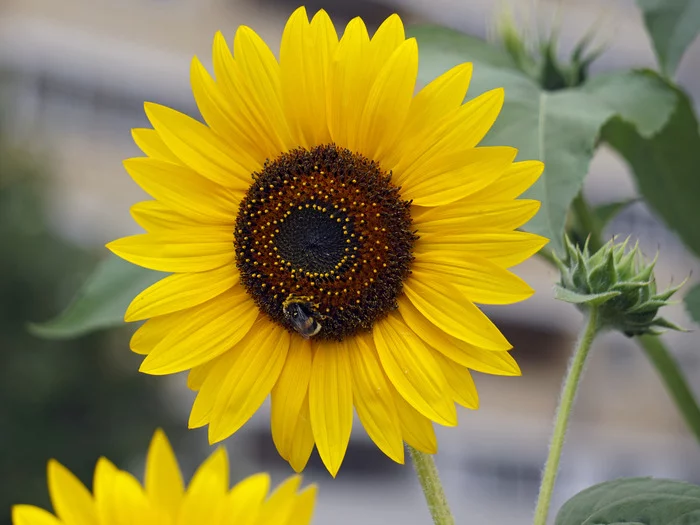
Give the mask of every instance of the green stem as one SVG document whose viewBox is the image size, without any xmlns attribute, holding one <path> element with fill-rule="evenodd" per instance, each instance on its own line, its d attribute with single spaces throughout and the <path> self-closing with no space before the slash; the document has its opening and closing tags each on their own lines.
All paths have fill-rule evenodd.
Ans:
<svg viewBox="0 0 700 525">
<path fill-rule="evenodd" d="M 534 525 L 546 525 L 553 490 L 559 468 L 559 464 L 564 443 L 568 424 L 578 387 L 591 345 L 599 329 L 597 308 L 591 305 L 586 324 L 579 338 L 570 363 L 562 388 L 561 396 L 556 416 L 554 429 L 550 443 L 549 451 L 543 475 L 534 518 Z"/>
<path fill-rule="evenodd" d="M 658 336 L 647 335 L 637 338 L 648 357 L 659 373 L 668 391 L 696 439 L 700 442 L 700 410 L 689 386 L 678 365 Z"/>
<path fill-rule="evenodd" d="M 598 227 L 598 223 L 582 193 L 580 192 L 573 201 L 572 205 L 577 221 L 582 233 L 588 233 L 589 237 L 588 245 L 591 253 L 595 252 L 602 247 L 601 238 L 601 233 Z"/>
<path fill-rule="evenodd" d="M 451 513 L 432 455 L 421 452 L 407 445 L 417 476 L 425 496 L 431 516 L 435 525 L 454 525 L 454 519 Z"/>
</svg>

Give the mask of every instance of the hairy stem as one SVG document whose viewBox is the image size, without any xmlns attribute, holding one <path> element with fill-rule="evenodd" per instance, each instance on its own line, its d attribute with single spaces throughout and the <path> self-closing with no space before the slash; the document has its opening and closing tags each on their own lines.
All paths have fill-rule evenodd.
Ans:
<svg viewBox="0 0 700 525">
<path fill-rule="evenodd" d="M 410 446 L 407 446 L 419 481 L 425 496 L 431 516 L 435 525 L 454 525 L 454 519 L 451 513 L 432 455 L 421 452 Z"/>
</svg>

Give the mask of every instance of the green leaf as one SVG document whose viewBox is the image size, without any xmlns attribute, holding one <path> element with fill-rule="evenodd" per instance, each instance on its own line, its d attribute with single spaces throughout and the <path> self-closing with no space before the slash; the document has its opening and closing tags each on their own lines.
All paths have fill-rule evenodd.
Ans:
<svg viewBox="0 0 700 525">
<path fill-rule="evenodd" d="M 637 4 L 643 12 L 644 20 L 660 65 L 662 70 L 666 76 L 673 76 L 678 65 L 687 48 L 694 40 L 700 31 L 700 0 L 637 0 Z"/>
<path fill-rule="evenodd" d="M 598 306 L 620 295 L 622 293 L 618 291 L 613 291 L 596 294 L 582 294 L 569 290 L 558 285 L 555 285 L 554 290 L 554 295 L 555 299 L 575 304 L 588 304 Z"/>
<path fill-rule="evenodd" d="M 615 525 L 674 525 L 700 523 L 700 486 L 678 481 L 649 478 L 624 478 L 595 485 L 577 494 L 563 505 L 556 517 L 555 525 L 596 525 L 604 523 Z"/>
<path fill-rule="evenodd" d="M 700 177 L 698 171 L 700 164 L 700 134 L 698 130 L 698 122 L 694 114 L 690 100 L 681 90 L 675 88 L 678 102 L 675 111 L 666 126 L 657 134 L 651 138 L 642 137 L 633 126 L 619 119 L 608 122 L 603 131 L 602 138 L 607 142 L 625 159 L 632 169 L 639 190 L 649 204 L 670 228 L 677 233 L 689 249 L 700 255 L 700 230 L 697 226 L 698 210 L 698 197 L 700 193 Z"/>
<path fill-rule="evenodd" d="M 545 170 L 539 181 L 526 193 L 525 197 L 540 200 L 543 204 L 538 214 L 526 225 L 524 229 L 549 237 L 554 250 L 562 254 L 564 227 L 571 202 L 580 190 L 594 152 L 601 126 L 619 112 L 649 135 L 662 126 L 672 109 L 666 86 L 648 74 L 639 72 L 611 75 L 578 88 L 545 91 L 532 79 L 517 69 L 505 54 L 482 41 L 445 28 L 423 27 L 411 33 L 418 38 L 421 55 L 420 81 L 426 83 L 458 63 L 474 61 L 474 72 L 468 96 L 472 98 L 490 89 L 505 87 L 506 99 L 501 114 L 482 145 L 510 145 L 519 149 L 518 160 L 537 159 L 545 162 Z"/>
<path fill-rule="evenodd" d="M 127 262 L 115 256 L 111 255 L 101 262 L 79 291 L 77 295 L 69 306 L 55 318 L 46 322 L 31 324 L 29 328 L 34 335 L 50 339 L 63 339 L 74 338 L 101 329 L 118 326 L 124 323 L 124 314 L 128 306 L 135 296 L 147 287 L 166 276 L 166 274 L 145 269 Z"/>
<path fill-rule="evenodd" d="M 685 307 L 687 311 L 696 324 L 700 324 L 700 284 L 696 284 L 691 290 L 689 290 L 686 294 L 684 298 Z"/>
</svg>

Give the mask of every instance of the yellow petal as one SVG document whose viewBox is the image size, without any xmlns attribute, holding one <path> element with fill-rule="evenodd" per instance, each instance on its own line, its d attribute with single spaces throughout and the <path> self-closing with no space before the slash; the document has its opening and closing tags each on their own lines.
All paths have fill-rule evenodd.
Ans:
<svg viewBox="0 0 700 525">
<path fill-rule="evenodd" d="M 148 525 L 154 523 L 162 522 L 165 516 L 156 508 L 150 503 L 138 481 L 129 473 L 122 471 L 117 471 L 114 480 L 114 492 L 110 496 L 111 518 L 113 525 Z"/>
<path fill-rule="evenodd" d="M 468 369 L 447 358 L 438 351 L 434 351 L 433 355 L 440 366 L 444 374 L 451 389 L 453 398 L 459 405 L 472 409 L 477 409 L 479 405 L 479 401 L 476 386 Z"/>
<path fill-rule="evenodd" d="M 494 351 L 481 349 L 454 337 L 450 336 L 427 319 L 416 308 L 405 295 L 398 299 L 399 311 L 408 326 L 431 347 L 440 352 L 448 358 L 460 364 L 476 371 L 497 375 L 520 375 L 520 370 L 517 364 L 507 351 Z"/>
<path fill-rule="evenodd" d="M 375 324 L 373 331 L 374 339 L 381 364 L 388 377 L 398 392 L 420 413 L 441 424 L 454 427 L 457 423 L 456 409 L 449 395 L 448 386 L 443 374 L 428 348 L 399 317 L 392 313 Z"/>
<path fill-rule="evenodd" d="M 130 210 L 132 217 L 138 225 L 148 232 L 163 230 L 171 230 L 195 228 L 205 225 L 174 211 L 158 201 L 153 200 L 151 201 L 142 201 L 131 206 Z"/>
<path fill-rule="evenodd" d="M 239 274 L 236 268 L 232 266 L 224 266 L 217 269 L 204 272 L 179 274 L 169 276 L 159 281 L 136 296 L 127 309 L 125 316 L 127 322 L 136 321 L 187 309 L 201 304 L 220 295 L 234 286 L 239 281 Z"/>
<path fill-rule="evenodd" d="M 195 473 L 184 497 L 177 518 L 176 525 L 189 525 L 195 523 L 215 523 L 224 511 L 224 499 L 229 487 L 229 465 L 226 450 L 221 446 L 201 465 Z"/>
<path fill-rule="evenodd" d="M 226 265 L 233 265 L 235 258 L 233 246 L 233 234 L 231 230 L 208 228 L 202 228 L 170 232 L 164 231 L 137 235 L 121 238 L 106 245 L 108 249 L 120 257 L 134 264 L 150 269 L 167 272 L 198 272 L 210 270 Z"/>
<path fill-rule="evenodd" d="M 154 375 L 163 375 L 183 371 L 215 358 L 231 348 L 247 334 L 257 317 L 258 311 L 242 286 L 236 285 L 228 291 L 206 303 L 178 313 L 177 324 L 173 323 L 172 328 L 147 356 L 141 365 L 140 371 Z"/>
<path fill-rule="evenodd" d="M 148 452 L 146 464 L 144 487 L 149 500 L 174 517 L 176 511 L 181 503 L 184 493 L 184 485 L 178 463 L 170 444 L 162 430 L 158 429 L 154 434 Z"/>
<path fill-rule="evenodd" d="M 383 369 L 371 338 L 366 336 L 358 336 L 348 345 L 353 381 L 353 394 L 354 404 L 358 415 L 365 429 L 370 437 L 384 453 L 396 462 L 403 464 L 404 460 L 404 451 L 401 427 L 393 397 L 388 389 Z"/>
<path fill-rule="evenodd" d="M 229 518 L 225 523 L 232 525 L 251 525 L 258 522 L 258 519 L 262 505 L 267 495 L 270 485 L 270 479 L 268 473 L 261 473 L 250 476 L 238 483 L 231 491 L 226 499 L 226 514 Z"/>
<path fill-rule="evenodd" d="M 200 366 L 204 366 L 208 367 L 206 374 L 203 378 L 193 405 L 188 423 L 188 428 L 199 428 L 209 423 L 218 394 L 229 371 L 235 362 L 237 355 L 234 350 L 229 350 L 219 357 Z"/>
<path fill-rule="evenodd" d="M 544 169 L 543 162 L 530 160 L 511 164 L 497 180 L 480 191 L 469 196 L 469 200 L 476 202 L 505 201 L 517 198 L 538 180 Z"/>
<path fill-rule="evenodd" d="M 55 460 L 50 460 L 48 464 L 48 484 L 51 501 L 56 515 L 67 525 L 94 525 L 97 516 L 94 502 L 90 493 L 82 483 L 69 471 Z"/>
<path fill-rule="evenodd" d="M 300 492 L 296 498 L 293 509 L 290 514 L 290 519 L 284 525 L 308 525 L 312 520 L 314 509 L 317 490 L 316 486 L 313 485 Z"/>
<path fill-rule="evenodd" d="M 234 39 L 234 55 L 239 74 L 241 92 L 244 96 L 243 101 L 247 110 L 253 114 L 256 121 L 262 124 L 261 129 L 265 130 L 269 138 L 275 145 L 279 152 L 285 151 L 294 146 L 284 114 L 281 97 L 280 72 L 280 66 L 265 42 L 250 28 L 246 26 L 241 26 L 237 29 Z"/>
<path fill-rule="evenodd" d="M 235 223 L 239 201 L 242 194 L 236 194 L 231 190 L 214 183 L 185 167 L 151 158 L 134 158 L 123 161 L 124 167 L 137 184 L 153 197 L 169 208 L 185 216 L 202 223 L 231 225 Z"/>
<path fill-rule="evenodd" d="M 173 153 L 177 155 L 181 162 L 201 175 L 222 186 L 236 190 L 245 191 L 252 182 L 250 174 L 237 160 L 235 152 L 207 126 L 183 114 L 164 106 L 148 102 L 144 105 L 147 117 L 163 141 Z"/>
<path fill-rule="evenodd" d="M 101 525 L 117 525 L 114 513 L 114 499 L 118 474 L 118 470 L 108 459 L 101 457 L 98 461 L 95 469 L 93 483 L 94 500 L 98 517 L 98 523 Z"/>
<path fill-rule="evenodd" d="M 132 129 L 132 137 L 136 144 L 148 157 L 177 164 L 179 164 L 179 159 L 170 150 L 165 144 L 154 129 L 142 128 Z"/>
<path fill-rule="evenodd" d="M 500 232 L 486 231 L 470 233 L 456 232 L 452 233 L 436 232 L 430 233 L 422 233 L 416 244 L 416 249 L 427 252 L 440 250 L 467 257 L 476 255 L 489 260 L 505 268 L 509 268 L 522 262 L 536 253 L 549 241 L 545 238 L 528 232 L 515 231 L 511 232 Z"/>
<path fill-rule="evenodd" d="M 188 388 L 194 391 L 198 391 L 202 386 L 203 383 L 207 376 L 221 357 L 208 361 L 201 365 L 194 367 L 188 372 L 187 383 Z"/>
<path fill-rule="evenodd" d="M 466 103 L 438 122 L 432 124 L 432 130 L 421 138 L 420 142 L 410 147 L 406 145 L 401 158 L 392 170 L 398 173 L 404 172 L 410 167 L 418 168 L 431 159 L 446 152 L 475 147 L 486 134 L 495 121 L 502 106 L 504 97 L 503 90 L 499 88 L 485 93 Z"/>
<path fill-rule="evenodd" d="M 330 62 L 338 43 L 338 38 L 332 23 L 326 12 L 322 10 L 317 13 L 310 24 L 304 7 L 299 7 L 290 17 L 284 30 L 280 48 L 280 67 L 282 94 L 285 114 L 295 141 L 301 146 L 308 148 L 317 145 L 331 142 L 327 122 L 326 101 L 327 79 Z"/>
<path fill-rule="evenodd" d="M 354 18 L 349 22 L 337 47 L 329 69 L 327 97 L 327 109 L 328 127 L 333 141 L 340 146 L 355 150 L 357 145 L 355 139 L 358 134 L 361 113 L 357 108 L 364 108 L 370 88 L 370 78 L 365 58 L 369 48 L 369 36 L 363 21 L 359 18 Z"/>
<path fill-rule="evenodd" d="M 291 447 L 288 460 L 292 468 L 298 473 L 304 469 L 314 448 L 314 438 L 311 423 L 308 392 L 301 407 L 297 422 L 294 428 L 294 433 L 291 439 Z"/>
<path fill-rule="evenodd" d="M 512 347 L 491 320 L 472 303 L 453 285 L 443 279 L 431 278 L 423 274 L 420 279 L 411 277 L 404 285 L 404 291 L 415 307 L 428 319 L 438 327 L 449 334 L 473 345 L 492 350 L 506 350 Z"/>
<path fill-rule="evenodd" d="M 263 504 L 258 519 L 259 524 L 274 525 L 283 525 L 287 523 L 292 514 L 295 509 L 296 498 L 296 494 L 301 482 L 301 476 L 291 476 L 281 483 Z"/>
<path fill-rule="evenodd" d="M 499 177 L 515 157 L 517 150 L 507 147 L 480 147 L 455 152 L 451 151 L 428 161 L 418 171 L 411 168 L 397 175 L 396 184 L 402 186 L 402 198 L 413 201 L 414 206 L 442 206 L 456 201 L 487 186 Z"/>
<path fill-rule="evenodd" d="M 390 383 L 388 383 L 390 392 L 392 392 L 400 421 L 404 441 L 414 448 L 422 452 L 433 454 L 437 452 L 438 447 L 432 421 L 421 414 L 400 395 Z"/>
<path fill-rule="evenodd" d="M 12 525 L 65 525 L 53 515 L 47 511 L 37 507 L 28 505 L 14 505 L 12 508 Z"/>
<path fill-rule="evenodd" d="M 193 94 L 198 107 L 205 121 L 218 136 L 223 137 L 227 144 L 235 155 L 236 160 L 247 173 L 252 173 L 261 169 L 263 159 L 257 154 L 254 145 L 255 139 L 247 135 L 245 128 L 231 116 L 235 111 L 220 88 L 201 63 L 198 58 L 194 56 L 190 70 L 190 75 Z"/>
<path fill-rule="evenodd" d="M 300 415 L 304 401 L 307 396 L 312 363 L 311 341 L 297 338 L 293 338 L 283 369 L 271 393 L 271 425 L 273 442 L 281 456 L 288 462 L 293 445 L 294 430 Z"/>
<path fill-rule="evenodd" d="M 313 434 L 321 459 L 332 476 L 336 476 L 345 455 L 349 441 L 353 419 L 352 382 L 346 342 L 324 342 L 319 344 L 315 352 L 309 389 L 309 405 Z"/>
<path fill-rule="evenodd" d="M 413 99 L 400 138 L 395 147 L 388 151 L 385 157 L 377 159 L 385 166 L 394 167 L 405 152 L 410 152 L 419 144 L 425 141 L 425 137 L 430 134 L 435 124 L 458 108 L 464 100 L 470 81 L 472 73 L 472 63 L 465 63 L 456 66 L 435 79 L 422 89 Z"/>
<path fill-rule="evenodd" d="M 425 274 L 430 279 L 447 280 L 463 291 L 470 301 L 482 304 L 512 304 L 529 298 L 534 292 L 530 286 L 520 278 L 509 271 L 485 259 L 474 256 L 465 258 L 441 251 L 425 252 L 416 249 L 412 272 L 417 279 L 421 279 L 421 275 Z"/>
<path fill-rule="evenodd" d="M 443 206 L 434 207 L 421 214 L 415 224 L 420 234 L 425 233 L 437 233 L 441 234 L 459 233 L 480 230 L 512 230 L 524 224 L 538 212 L 541 202 L 533 200 L 516 200 L 503 202 L 481 203 L 460 200 Z"/>
<path fill-rule="evenodd" d="M 179 320 L 178 313 L 160 316 L 150 319 L 140 326 L 133 334 L 130 341 L 130 349 L 135 353 L 141 355 L 148 355 L 157 344 L 178 324 Z"/>
<path fill-rule="evenodd" d="M 209 430 L 209 440 L 213 443 L 229 437 L 245 424 L 259 408 L 270 393 L 277 380 L 284 365 L 290 347 L 290 334 L 284 329 L 261 317 L 245 338 L 234 348 L 235 360 L 222 384 L 213 409 Z"/>
<path fill-rule="evenodd" d="M 380 71 L 370 90 L 359 125 L 359 136 L 357 140 L 357 150 L 369 158 L 376 158 L 392 146 L 398 135 L 407 116 L 413 95 L 418 67 L 418 49 L 415 39 L 409 39 L 402 43 L 394 52 Z"/>
</svg>

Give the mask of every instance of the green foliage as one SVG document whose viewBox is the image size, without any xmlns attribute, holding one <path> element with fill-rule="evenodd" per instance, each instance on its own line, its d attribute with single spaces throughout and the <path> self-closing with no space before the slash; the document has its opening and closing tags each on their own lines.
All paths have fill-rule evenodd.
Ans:
<svg viewBox="0 0 700 525">
<path fill-rule="evenodd" d="M 644 20 L 662 71 L 669 77 L 673 75 L 687 48 L 697 36 L 700 31 L 700 0 L 637 0 L 637 4 L 643 12 Z"/>
<path fill-rule="evenodd" d="M 677 232 L 688 248 L 700 256 L 700 230 L 697 226 L 698 212 L 698 197 L 700 193 L 700 177 L 698 173 L 700 162 L 700 136 L 697 119 L 694 114 L 691 101 L 680 89 L 669 86 L 676 94 L 678 102 L 672 117 L 659 133 L 651 137 L 643 137 L 635 127 L 618 119 L 609 122 L 604 128 L 602 137 L 608 143 L 627 161 L 633 171 L 638 188 L 648 203 L 660 216 L 669 227 Z"/>
<path fill-rule="evenodd" d="M 593 213 L 597 224 L 597 230 L 602 232 L 609 222 L 626 207 L 633 203 L 638 201 L 638 199 L 624 199 L 626 200 L 608 203 L 598 206 L 593 209 Z"/>
<path fill-rule="evenodd" d="M 691 317 L 695 322 L 695 323 L 700 324 L 700 284 L 697 284 L 686 294 L 684 300 L 686 309 Z"/>
<path fill-rule="evenodd" d="M 545 162 L 545 171 L 539 181 L 527 192 L 526 197 L 542 201 L 541 211 L 526 225 L 526 229 L 550 238 L 554 251 L 563 252 L 563 235 L 571 202 L 580 190 L 596 147 L 601 127 L 612 118 L 618 115 L 645 136 L 651 136 L 663 127 L 674 108 L 675 96 L 668 86 L 645 70 L 610 74 L 594 78 L 580 86 L 552 91 L 544 88 L 514 64 L 505 53 L 484 52 L 485 43 L 444 28 L 422 27 L 413 29 L 411 34 L 417 37 L 421 51 L 421 66 L 419 77 L 425 84 L 457 63 L 474 60 L 474 74 L 469 93 L 470 98 L 497 87 L 504 87 L 506 94 L 505 105 L 496 123 L 484 141 L 484 145 L 510 145 L 519 149 L 518 159 L 538 159 Z"/>
<path fill-rule="evenodd" d="M 46 338 L 57 339 L 72 338 L 100 329 L 118 326 L 124 324 L 124 314 L 131 300 L 143 290 L 167 275 L 142 268 L 127 262 L 111 254 L 106 260 L 102 261 L 84 284 L 71 304 L 55 318 L 47 322 L 30 325 L 33 334 Z"/>
<path fill-rule="evenodd" d="M 630 251 L 626 250 L 628 241 L 616 245 L 613 239 L 591 254 L 587 245 L 582 248 L 573 244 L 567 237 L 566 242 L 567 257 L 563 260 L 555 255 L 554 261 L 561 271 L 560 283 L 555 287 L 555 298 L 575 304 L 584 312 L 591 307 L 597 307 L 600 327 L 611 328 L 631 336 L 657 333 L 655 327 L 682 330 L 666 319 L 657 317 L 658 309 L 668 304 L 668 300 L 682 285 L 657 293 L 653 270 L 656 261 L 646 264 L 636 244 Z"/>
<path fill-rule="evenodd" d="M 137 373 L 139 357 L 128 353 L 125 333 L 97 334 L 67 342 L 38 340 L 26 331 L 27 322 L 53 315 L 66 303 L 66 295 L 93 265 L 93 257 L 53 234 L 43 213 L 42 180 L 22 159 L 26 158 L 0 145 L 0 247 L 0 354 L 0 470 L 4 480 L 0 494 L 0 524 L 9 525 L 9 509 L 12 504 L 27 503 L 48 506 L 46 482 L 46 462 L 53 457 L 64 463 L 89 485 L 95 463 L 102 454 L 124 467 L 143 454 L 155 428 L 162 425 L 176 444 L 183 425 L 171 425 L 169 413 L 164 410 L 157 392 L 158 382 Z"/>
<path fill-rule="evenodd" d="M 563 505 L 556 518 L 555 525 L 597 525 L 605 523 L 619 525 L 675 525 L 700 523 L 700 486 L 677 481 L 651 478 L 624 478 L 595 485 L 577 494 Z"/>
</svg>

